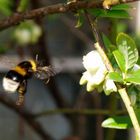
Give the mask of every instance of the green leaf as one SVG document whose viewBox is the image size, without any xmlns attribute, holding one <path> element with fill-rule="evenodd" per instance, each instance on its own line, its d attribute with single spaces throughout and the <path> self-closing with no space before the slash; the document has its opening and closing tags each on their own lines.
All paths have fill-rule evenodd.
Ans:
<svg viewBox="0 0 140 140">
<path fill-rule="evenodd" d="M 20 2 L 19 2 L 17 11 L 20 12 L 21 12 L 25 11 L 29 3 L 29 0 L 20 0 Z"/>
<path fill-rule="evenodd" d="M 74 15 L 77 17 L 77 22 L 75 26 L 77 28 L 81 27 L 83 23 L 84 19 L 83 18 L 82 12 L 84 11 L 80 10 L 82 11 L 79 10 L 77 14 Z"/>
<path fill-rule="evenodd" d="M 136 114 L 139 124 L 140 122 L 140 108 L 135 108 L 134 110 Z"/>
<path fill-rule="evenodd" d="M 103 40 L 104 43 L 107 48 L 112 44 L 109 39 L 105 34 L 102 34 Z"/>
<path fill-rule="evenodd" d="M 127 74 L 125 80 L 128 82 L 136 84 L 140 84 L 140 70 L 135 70 L 137 71 L 132 71 L 128 73 Z"/>
<path fill-rule="evenodd" d="M 88 10 L 91 14 L 97 17 L 103 17 L 114 18 L 118 18 L 116 19 L 121 18 L 119 19 L 126 18 L 130 18 L 130 16 L 127 11 L 123 10 L 108 10 L 96 8 Z"/>
<path fill-rule="evenodd" d="M 103 121 L 102 126 L 102 127 L 107 128 L 122 129 L 127 129 L 132 127 L 132 123 L 129 117 L 130 116 L 122 116 L 118 117 L 120 116 L 114 116 L 116 117 L 112 117 L 107 119 Z"/>
<path fill-rule="evenodd" d="M 122 19 L 123 18 L 130 18 L 130 15 L 128 14 L 129 13 L 123 10 L 109 10 L 105 13 L 107 14 L 102 15 L 102 17 L 117 18 L 118 20 L 118 18 Z"/>
<path fill-rule="evenodd" d="M 113 7 L 112 5 L 111 10 L 128 10 L 134 7 L 130 6 L 132 5 L 126 4 L 119 4 L 114 6 Z"/>
<path fill-rule="evenodd" d="M 10 15 L 12 13 L 11 9 L 13 2 L 14 1 L 8 0 L 0 0 L 0 12 L 1 12 L 5 15 Z"/>
<path fill-rule="evenodd" d="M 119 50 L 122 54 L 124 56 L 125 62 L 125 71 L 126 71 L 134 66 L 135 62 L 136 63 L 138 59 L 138 51 L 136 47 L 136 45 L 134 41 L 131 37 L 126 34 L 122 33 L 118 33 L 120 34 L 117 36 L 117 38 L 116 42 Z"/>
<path fill-rule="evenodd" d="M 89 9 L 88 12 L 97 17 L 102 17 L 103 13 L 104 15 L 105 10 L 103 9 L 95 8 L 93 9 Z"/>
<path fill-rule="evenodd" d="M 118 65 L 122 72 L 125 72 L 125 68 L 126 70 L 125 65 L 125 61 L 124 57 L 120 52 L 119 50 L 115 50 L 114 52 L 113 50 L 113 54 Z"/>
<path fill-rule="evenodd" d="M 116 82 L 123 82 L 123 79 L 121 74 L 117 72 L 110 72 L 108 75 L 109 79 L 110 79 Z"/>
<path fill-rule="evenodd" d="M 104 34 L 102 34 L 103 41 L 106 48 L 107 48 L 108 52 L 111 52 L 115 50 L 117 48 L 115 47 L 117 46 L 113 45 L 112 44 L 108 37 Z"/>
</svg>

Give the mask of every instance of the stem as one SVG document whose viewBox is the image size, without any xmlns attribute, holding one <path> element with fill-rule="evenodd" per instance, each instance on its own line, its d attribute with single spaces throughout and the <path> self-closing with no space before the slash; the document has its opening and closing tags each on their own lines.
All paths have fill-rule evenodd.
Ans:
<svg viewBox="0 0 140 140">
<path fill-rule="evenodd" d="M 96 25 L 93 21 L 91 15 L 86 11 L 88 10 L 85 10 L 85 14 L 90 25 L 92 30 L 92 33 L 95 38 L 96 42 L 94 45 L 94 46 L 97 50 L 102 58 L 106 66 L 109 71 L 114 71 L 114 70 L 108 58 L 103 49 L 104 47 L 103 48 L 103 43 L 98 30 L 97 31 Z"/>
<path fill-rule="evenodd" d="M 62 113 L 68 114 L 72 114 L 77 115 L 75 114 L 79 115 L 83 114 L 84 115 L 96 115 L 94 114 L 98 115 L 96 114 L 105 115 L 109 115 L 111 112 L 109 110 L 97 109 L 76 109 L 67 108 L 63 109 L 59 109 L 49 110 L 38 113 L 32 116 L 37 117 L 38 117 L 50 115 L 54 115 L 59 113 L 63 114 Z M 116 111 L 115 114 L 124 114 L 127 112 L 125 111 L 121 110 L 123 111 Z"/>
<path fill-rule="evenodd" d="M 114 70 L 110 62 L 103 49 L 99 43 L 100 42 L 98 42 L 94 44 L 94 46 L 97 50 L 102 58 L 106 66 L 110 72 L 113 72 Z"/>
<path fill-rule="evenodd" d="M 125 88 L 122 88 L 118 90 L 120 94 L 121 98 L 122 98 L 128 112 L 131 119 L 133 125 L 138 138 L 138 140 L 140 140 L 140 128 L 136 115 L 132 106 L 130 100 L 128 96 Z"/>
</svg>

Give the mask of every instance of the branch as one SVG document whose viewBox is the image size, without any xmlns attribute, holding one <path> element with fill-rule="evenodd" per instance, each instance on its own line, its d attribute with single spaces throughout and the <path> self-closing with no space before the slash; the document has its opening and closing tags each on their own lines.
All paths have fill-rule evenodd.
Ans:
<svg viewBox="0 0 140 140">
<path fill-rule="evenodd" d="M 86 9 L 98 7 L 102 7 L 102 2 L 104 1 L 76 1 L 78 2 L 68 3 L 70 4 L 61 3 L 57 4 L 44 7 L 29 11 L 19 13 L 15 13 L 11 16 L 10 16 L 7 18 L 0 21 L 0 31 L 5 29 L 14 25 L 16 25 L 25 20 L 30 19 L 34 19 L 38 17 L 43 17 L 49 14 L 53 14 L 64 13 L 68 12 L 82 9 Z M 138 1 L 140 0 L 126 0 L 124 1 L 119 2 L 122 3 L 126 3 Z"/>
<path fill-rule="evenodd" d="M 67 108 L 63 109 L 59 109 L 49 110 L 38 113 L 34 115 L 35 118 L 49 115 L 53 115 L 61 113 L 62 114 L 69 114 L 73 115 L 71 114 L 78 115 L 98 115 L 96 114 L 105 115 L 110 115 L 111 111 L 110 110 L 100 109 L 76 109 Z M 121 115 L 119 114 L 124 114 L 127 112 L 123 110 L 120 111 L 117 111 L 113 114 Z"/>
<path fill-rule="evenodd" d="M 6 106 L 14 111 L 26 121 L 29 125 L 30 126 L 33 128 L 36 133 L 40 135 L 40 137 L 44 140 L 51 140 L 51 137 L 47 134 L 39 123 L 35 120 L 33 118 L 34 115 L 29 112 L 23 108 L 21 108 L 14 103 L 10 98 L 4 95 L 4 93 L 0 93 L 0 103 L 4 104 Z"/>
<path fill-rule="evenodd" d="M 130 100 L 128 96 L 125 88 L 121 88 L 123 89 L 119 89 L 119 92 L 122 99 L 126 107 L 129 114 L 131 120 L 134 127 L 135 133 L 136 131 L 136 135 L 138 138 L 138 140 L 140 140 L 140 127 L 137 117 L 135 113 L 132 105 L 131 104 Z"/>
</svg>

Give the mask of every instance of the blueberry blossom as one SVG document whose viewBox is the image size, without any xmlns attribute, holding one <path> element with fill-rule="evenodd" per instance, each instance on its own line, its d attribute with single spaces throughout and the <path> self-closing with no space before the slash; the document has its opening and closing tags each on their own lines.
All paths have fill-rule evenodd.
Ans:
<svg viewBox="0 0 140 140">
<path fill-rule="evenodd" d="M 97 51 L 95 50 L 90 52 L 85 56 L 83 56 L 83 64 L 86 70 L 87 71 L 83 73 L 83 75 L 80 80 L 80 85 L 86 84 L 87 82 L 87 91 L 91 92 L 89 91 L 91 91 L 104 81 L 105 75 L 106 77 L 107 69 L 103 62 L 101 57 Z"/>
<path fill-rule="evenodd" d="M 113 91 L 117 91 L 117 89 L 113 81 L 106 81 L 106 78 L 105 80 L 108 71 L 99 53 L 95 50 L 90 52 L 85 56 L 83 56 L 83 64 L 86 70 L 83 74 L 80 80 L 80 85 L 83 85 L 87 83 L 87 90 L 88 92 L 92 91 L 96 88 L 99 88 L 101 84 L 102 86 L 103 84 L 103 89 L 104 89 L 106 94 L 107 92 L 108 94 Z M 107 80 L 109 80 L 108 78 Z"/>
<path fill-rule="evenodd" d="M 112 92 L 117 92 L 117 88 L 113 80 L 110 79 L 106 79 L 104 82 L 103 88 L 106 95 L 108 95 Z"/>
</svg>

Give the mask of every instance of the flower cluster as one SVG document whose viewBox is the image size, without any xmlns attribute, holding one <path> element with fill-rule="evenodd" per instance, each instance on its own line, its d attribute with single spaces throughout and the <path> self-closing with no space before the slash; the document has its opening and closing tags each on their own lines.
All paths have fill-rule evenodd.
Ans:
<svg viewBox="0 0 140 140">
<path fill-rule="evenodd" d="M 90 52 L 85 56 L 83 56 L 83 64 L 86 70 L 83 74 L 80 80 L 80 85 L 83 85 L 87 83 L 87 90 L 88 92 L 92 91 L 96 88 L 100 89 L 99 88 L 99 87 L 103 89 L 104 89 L 105 93 L 108 94 L 109 94 L 114 91 L 117 91 L 117 89 L 113 81 L 109 79 L 108 79 L 107 75 L 108 71 L 99 53 L 95 50 Z"/>
</svg>

